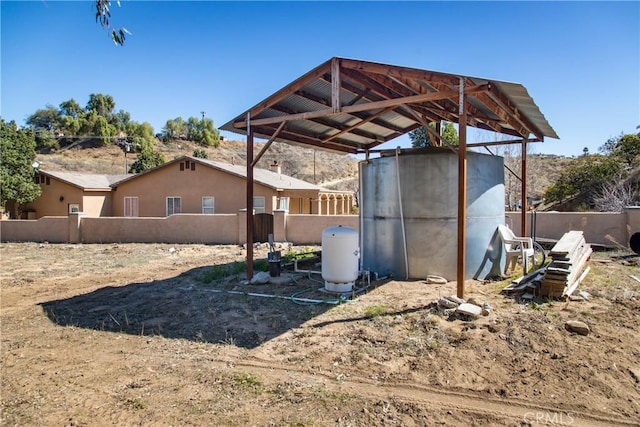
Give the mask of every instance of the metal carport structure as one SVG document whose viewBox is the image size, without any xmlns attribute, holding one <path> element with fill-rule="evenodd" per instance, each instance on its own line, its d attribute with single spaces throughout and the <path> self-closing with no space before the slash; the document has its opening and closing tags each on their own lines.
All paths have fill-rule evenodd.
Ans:
<svg viewBox="0 0 640 427">
<path fill-rule="evenodd" d="M 522 231 L 526 230 L 526 152 L 528 143 L 544 141 L 544 137 L 559 138 L 525 88 L 521 84 L 344 58 L 334 57 L 310 71 L 222 126 L 224 130 L 247 135 L 247 241 L 252 242 L 253 167 L 274 141 L 346 153 L 369 155 L 378 146 L 424 125 L 436 145 L 447 145 L 438 132 L 442 120 L 458 124 L 459 146 L 450 148 L 458 152 L 458 218 L 457 291 L 459 298 L 464 296 L 466 217 L 466 148 L 510 144 L 520 144 L 522 148 L 522 165 L 521 172 L 523 208 L 521 218 Z M 512 137 L 508 140 L 467 144 L 467 126 L 494 132 Z M 254 137 L 264 138 L 268 142 L 254 159 L 253 144 Z M 247 276 L 252 277 L 253 247 L 247 244 Z M 434 132 L 428 125 L 434 121 L 437 127 Z"/>
</svg>

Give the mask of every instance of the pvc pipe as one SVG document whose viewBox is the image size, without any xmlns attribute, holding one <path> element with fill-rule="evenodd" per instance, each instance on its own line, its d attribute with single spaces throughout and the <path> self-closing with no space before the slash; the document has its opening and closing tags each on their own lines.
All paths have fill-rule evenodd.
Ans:
<svg viewBox="0 0 640 427">
<path fill-rule="evenodd" d="M 402 203 L 401 189 L 399 169 L 399 155 L 400 147 L 397 147 L 395 154 L 396 160 L 396 172 L 398 195 L 399 204 L 400 212 L 400 216 L 402 232 L 403 242 L 404 255 L 405 267 L 405 280 L 408 280 L 409 274 L 409 270 L 407 248 L 406 234 Z"/>
<path fill-rule="evenodd" d="M 236 295 L 249 296 L 268 298 L 272 298 L 281 299 L 297 302 L 317 303 L 323 303 L 335 305 L 339 304 L 342 301 L 337 299 L 329 300 L 324 300 L 305 298 L 287 296 L 279 295 L 268 294 L 249 292 L 233 291 L 216 289 L 198 289 L 204 292 L 220 293 L 224 293 Z M 183 290 L 190 290 L 192 289 L 180 288 Z"/>
</svg>

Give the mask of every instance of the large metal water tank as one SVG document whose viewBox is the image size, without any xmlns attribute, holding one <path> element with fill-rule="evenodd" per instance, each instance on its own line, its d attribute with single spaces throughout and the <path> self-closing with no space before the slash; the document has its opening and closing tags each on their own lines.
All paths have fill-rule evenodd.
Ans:
<svg viewBox="0 0 640 427">
<path fill-rule="evenodd" d="M 338 225 L 340 226 L 331 227 L 324 229 L 322 235 L 322 276 L 325 281 L 325 289 L 334 292 L 350 292 L 357 279 L 359 271 L 359 255 L 360 257 L 358 231 L 349 227 Z"/>
<path fill-rule="evenodd" d="M 361 186 L 361 198 L 362 268 L 384 276 L 391 274 L 398 279 L 413 278 L 424 278 L 429 275 L 438 275 L 450 280 L 457 280 L 457 242 L 458 154 L 446 149 L 432 148 L 376 158 L 360 162 Z M 505 199 L 503 157 L 467 152 L 467 204 L 466 261 L 465 278 L 483 279 L 495 271 L 491 258 L 491 248 L 498 224 L 505 224 L 504 203 Z"/>
</svg>

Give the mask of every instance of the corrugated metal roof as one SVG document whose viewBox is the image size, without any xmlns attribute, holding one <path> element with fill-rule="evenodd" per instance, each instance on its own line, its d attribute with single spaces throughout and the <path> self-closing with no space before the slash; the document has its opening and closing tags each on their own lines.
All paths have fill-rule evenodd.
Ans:
<svg viewBox="0 0 640 427">
<path fill-rule="evenodd" d="M 86 190 L 102 190 L 111 191 L 111 185 L 113 185 L 133 175 L 111 175 L 89 174 L 73 172 L 65 172 L 40 170 L 39 173 L 55 178 L 70 185 Z"/>
<path fill-rule="evenodd" d="M 287 121 L 275 140 L 318 148 L 353 153 L 373 148 L 419 127 L 424 122 L 448 121 L 459 123 L 459 86 L 463 80 L 469 105 L 467 125 L 516 137 L 542 140 L 546 137 L 559 138 L 522 84 L 342 58 L 332 58 L 223 125 L 220 129 L 246 135 L 246 118 L 250 112 L 252 130 L 255 136 L 270 140 L 281 121 Z M 339 94 L 339 111 L 333 110 L 333 93 Z"/>
</svg>

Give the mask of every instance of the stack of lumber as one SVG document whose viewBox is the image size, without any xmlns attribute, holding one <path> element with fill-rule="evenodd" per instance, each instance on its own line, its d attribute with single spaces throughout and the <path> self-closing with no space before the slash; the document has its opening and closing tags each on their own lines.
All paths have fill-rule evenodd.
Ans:
<svg viewBox="0 0 640 427">
<path fill-rule="evenodd" d="M 511 282 L 511 284 L 502 289 L 502 293 L 518 297 L 523 300 L 532 299 L 537 296 L 544 276 L 545 269 L 543 268 L 532 272 Z"/>
<path fill-rule="evenodd" d="M 540 296 L 555 298 L 561 298 L 570 296 L 584 278 L 588 272 L 587 261 L 592 252 L 591 246 L 586 243 L 582 231 L 570 231 L 565 233 L 555 246 L 551 250 L 549 254 L 551 261 L 547 267 L 540 288 Z"/>
</svg>

